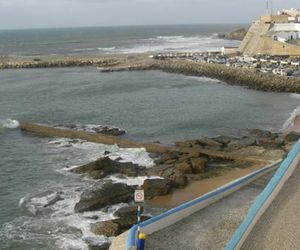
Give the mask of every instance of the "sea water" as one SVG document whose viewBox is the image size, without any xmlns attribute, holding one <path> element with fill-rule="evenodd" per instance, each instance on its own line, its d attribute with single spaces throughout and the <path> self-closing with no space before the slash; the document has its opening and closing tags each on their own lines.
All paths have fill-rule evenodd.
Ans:
<svg viewBox="0 0 300 250">
<path fill-rule="evenodd" d="M 2 70 L 0 77 L 0 142 L 0 226 L 0 249 L 86 249 L 85 238 L 100 242 L 107 239 L 93 235 L 89 230 L 89 224 L 96 221 L 92 218 L 97 214 L 99 221 L 113 218 L 113 212 L 124 203 L 113 206 L 107 211 L 101 211 L 78 214 L 74 214 L 74 206 L 83 190 L 93 184 L 92 180 L 70 173 L 68 169 L 86 163 L 104 155 L 105 151 L 109 151 L 112 159 L 121 157 L 123 161 L 131 161 L 148 168 L 153 165 L 153 161 L 143 149 L 121 149 L 117 147 L 58 138 L 49 138 L 19 131 L 18 120 L 23 120 L 51 124 L 80 124 L 109 125 L 117 126 L 127 131 L 126 138 L 145 141 L 158 141 L 171 145 L 174 141 L 222 134 L 235 135 L 242 134 L 244 128 L 258 128 L 279 131 L 292 112 L 298 105 L 300 100 L 293 95 L 280 93 L 265 93 L 234 86 L 229 86 L 216 80 L 165 73 L 159 71 L 106 73 L 99 73 L 93 68 L 68 68 L 66 69 L 42 69 Z M 143 181 L 143 177 L 137 180 L 129 179 L 120 181 L 135 185 Z M 112 177 L 113 181 L 118 181 L 117 177 Z"/>
</svg>

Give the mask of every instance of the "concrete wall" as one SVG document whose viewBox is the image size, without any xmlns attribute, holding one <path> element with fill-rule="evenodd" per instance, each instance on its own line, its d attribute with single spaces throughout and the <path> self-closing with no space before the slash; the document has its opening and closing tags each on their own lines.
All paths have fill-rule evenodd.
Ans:
<svg viewBox="0 0 300 250">
<path fill-rule="evenodd" d="M 292 31 L 300 31 L 300 23 L 277 23 L 272 27 L 271 31 L 279 32 L 282 31 L 287 31 L 285 32 Z"/>
<path fill-rule="evenodd" d="M 283 55 L 296 56 L 300 56 L 300 46 L 295 45 L 287 43 L 283 43 L 279 41 L 275 41 L 270 37 L 263 37 L 262 36 L 261 41 L 262 46 L 258 48 L 257 53 L 269 55 Z"/>
<path fill-rule="evenodd" d="M 261 16 L 260 20 L 262 21 L 260 22 L 267 23 L 288 23 L 289 20 L 288 19 L 289 16 L 287 15 L 263 15 L 265 16 Z"/>
</svg>

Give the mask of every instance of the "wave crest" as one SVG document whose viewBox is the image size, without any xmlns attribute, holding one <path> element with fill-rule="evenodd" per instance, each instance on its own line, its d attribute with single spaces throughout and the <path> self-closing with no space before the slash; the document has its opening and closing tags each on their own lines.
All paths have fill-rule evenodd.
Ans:
<svg viewBox="0 0 300 250">
<path fill-rule="evenodd" d="M 294 127 L 295 126 L 295 122 L 298 116 L 299 118 L 300 114 L 300 104 L 296 109 L 295 108 L 286 122 L 285 122 L 282 129 L 280 130 L 283 132 L 287 132 L 291 130 L 293 126 Z"/>
</svg>

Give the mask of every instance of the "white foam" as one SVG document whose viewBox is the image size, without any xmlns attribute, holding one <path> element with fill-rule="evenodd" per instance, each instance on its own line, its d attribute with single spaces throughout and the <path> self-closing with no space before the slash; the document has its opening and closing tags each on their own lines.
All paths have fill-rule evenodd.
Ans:
<svg viewBox="0 0 300 250">
<path fill-rule="evenodd" d="M 217 37 L 216 34 L 207 34 L 209 35 L 189 36 L 160 36 L 144 39 L 139 39 L 138 42 L 131 47 L 122 47 L 114 48 L 114 50 L 106 50 L 106 52 L 123 53 L 134 53 L 157 52 L 167 52 L 165 51 L 174 52 L 188 52 L 211 51 L 220 51 L 223 46 L 238 46 L 240 42 L 238 41 L 225 40 Z"/>
<path fill-rule="evenodd" d="M 148 179 L 164 179 L 158 176 L 150 176 L 152 177 L 145 176 L 133 177 L 129 177 L 119 178 L 115 176 L 110 176 L 109 179 L 116 183 L 124 183 L 130 186 L 142 186 L 145 180 Z"/>
<path fill-rule="evenodd" d="M 19 128 L 20 124 L 19 121 L 11 119 L 8 119 L 4 120 L 0 120 L 0 127 L 6 128 L 9 129 L 15 129 Z"/>
<path fill-rule="evenodd" d="M 220 83 L 220 81 L 216 79 L 212 78 L 205 77 L 191 76 L 187 76 L 187 78 L 199 81 L 203 83 L 204 82 Z"/>
<path fill-rule="evenodd" d="M 116 50 L 116 47 L 114 46 L 112 47 L 101 47 L 97 48 L 98 50 L 103 51 L 112 51 Z"/>
<path fill-rule="evenodd" d="M 294 99 L 300 99 L 300 94 L 295 93 L 291 93 L 293 94 L 290 94 L 290 97 Z"/>
<path fill-rule="evenodd" d="M 63 138 L 57 138 L 47 142 L 47 144 L 55 147 L 64 148 L 64 150 L 68 150 L 74 154 L 73 162 L 71 162 L 72 168 L 76 167 L 77 165 L 84 164 L 102 157 L 107 156 L 113 160 L 118 159 L 119 162 L 131 162 L 140 166 L 146 167 L 150 167 L 154 166 L 154 162 L 144 148 L 120 148 L 116 145 L 108 145 L 89 142 L 81 140 L 76 140 L 77 143 L 74 143 L 74 140 L 67 139 Z M 64 171 L 71 168 L 65 168 Z"/>
<path fill-rule="evenodd" d="M 296 118 L 300 115 L 300 105 L 296 108 L 295 108 L 288 119 L 284 124 L 281 130 L 282 132 L 289 131 L 289 129 L 293 127 L 294 126 L 294 122 Z"/>
</svg>

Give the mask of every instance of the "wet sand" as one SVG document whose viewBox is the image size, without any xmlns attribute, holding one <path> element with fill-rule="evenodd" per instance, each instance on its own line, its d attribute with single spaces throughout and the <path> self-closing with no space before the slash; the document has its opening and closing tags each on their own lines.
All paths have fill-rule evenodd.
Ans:
<svg viewBox="0 0 300 250">
<path fill-rule="evenodd" d="M 193 182 L 184 188 L 175 190 L 172 194 L 167 195 L 163 196 L 158 196 L 152 199 L 149 203 L 150 205 L 154 206 L 170 208 L 175 207 L 181 204 L 196 198 L 224 185 L 228 183 L 251 173 L 265 166 L 266 165 L 257 165 L 242 169 L 239 168 L 224 172 L 224 173 L 219 176 Z"/>
</svg>

